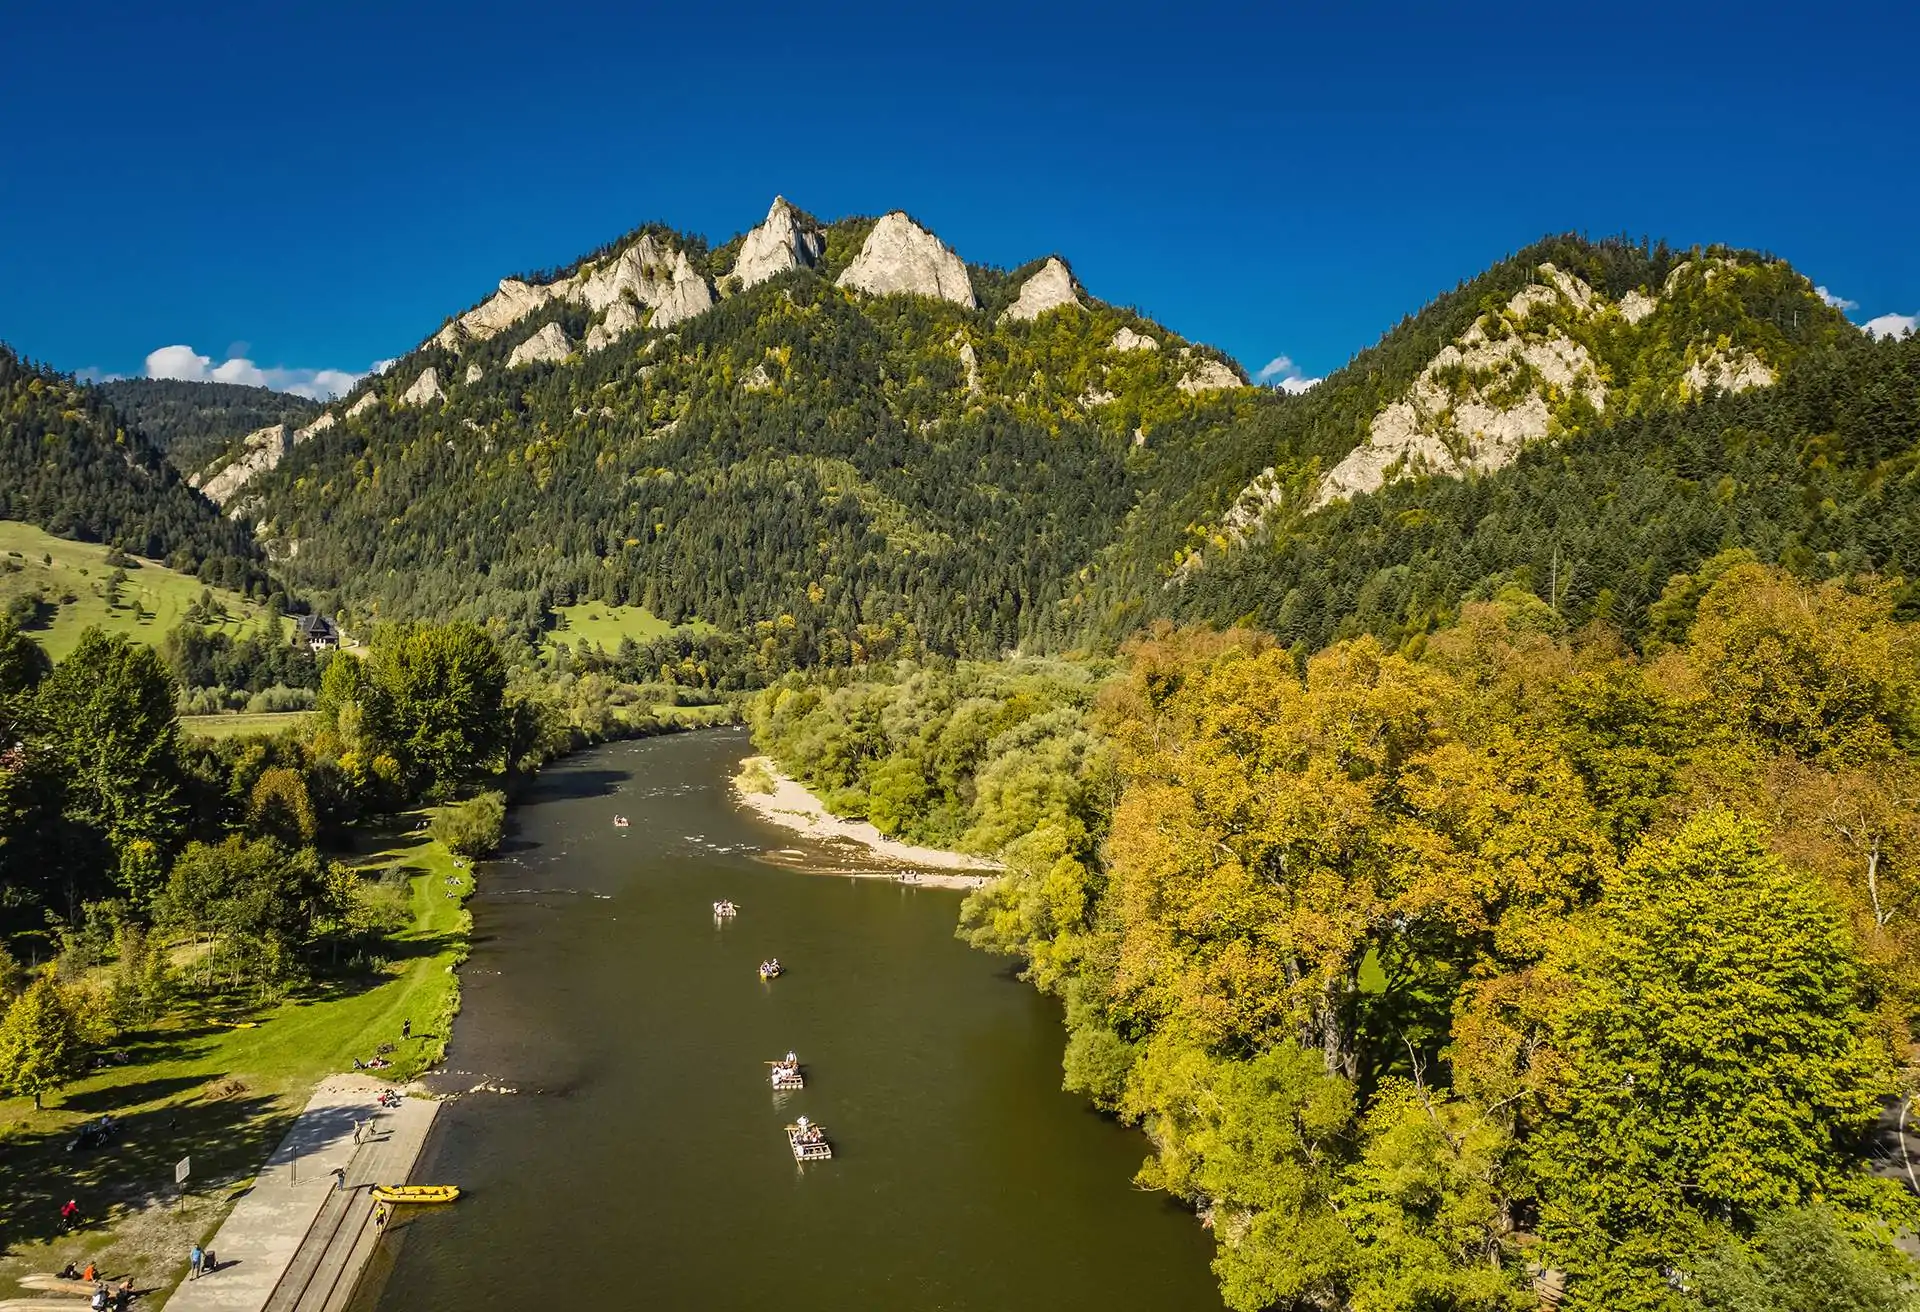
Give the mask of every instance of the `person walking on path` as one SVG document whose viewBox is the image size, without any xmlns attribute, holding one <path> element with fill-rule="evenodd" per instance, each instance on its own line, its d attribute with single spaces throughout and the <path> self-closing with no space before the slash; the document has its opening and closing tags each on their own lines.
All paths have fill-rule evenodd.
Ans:
<svg viewBox="0 0 1920 1312">
<path fill-rule="evenodd" d="M 346 1171 L 345 1167 L 335 1167 L 329 1172 L 335 1179 L 334 1192 L 344 1190 L 345 1186 L 344 1182 Z"/>
<path fill-rule="evenodd" d="M 411 1039 L 411 1029 L 410 1018 L 403 1019 L 401 1035 L 403 1040 Z"/>
<path fill-rule="evenodd" d="M 198 1279 L 203 1272 L 205 1253 L 197 1243 L 192 1246 L 190 1254 L 190 1274 L 189 1279 Z"/>
</svg>

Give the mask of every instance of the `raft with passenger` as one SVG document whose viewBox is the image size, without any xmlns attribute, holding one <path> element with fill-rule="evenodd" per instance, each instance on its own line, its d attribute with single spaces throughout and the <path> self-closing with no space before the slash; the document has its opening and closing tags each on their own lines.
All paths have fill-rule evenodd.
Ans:
<svg viewBox="0 0 1920 1312">
<path fill-rule="evenodd" d="M 765 981 L 775 979 L 784 974 L 784 967 L 777 958 L 761 962 L 759 969 L 760 977 Z"/>
<path fill-rule="evenodd" d="M 629 819 L 623 815 L 614 815 L 613 822 L 614 827 L 625 828 L 629 826 Z"/>
<path fill-rule="evenodd" d="M 722 900 L 713 903 L 713 912 L 716 918 L 730 918 L 738 915 L 738 909 L 736 904 L 730 900 Z"/>
<path fill-rule="evenodd" d="M 784 1058 L 768 1062 L 770 1069 L 770 1083 L 775 1090 L 796 1090 L 805 1088 L 804 1076 L 796 1054 L 790 1050 Z"/>
<path fill-rule="evenodd" d="M 392 1204 L 422 1205 L 453 1203 L 460 1195 L 460 1187 L 452 1185 L 380 1185 L 370 1191 L 374 1201 Z"/>
<path fill-rule="evenodd" d="M 801 1162 L 831 1159 L 832 1149 L 825 1136 L 823 1128 L 803 1115 L 793 1124 L 787 1125 L 786 1130 L 795 1159 Z"/>
</svg>

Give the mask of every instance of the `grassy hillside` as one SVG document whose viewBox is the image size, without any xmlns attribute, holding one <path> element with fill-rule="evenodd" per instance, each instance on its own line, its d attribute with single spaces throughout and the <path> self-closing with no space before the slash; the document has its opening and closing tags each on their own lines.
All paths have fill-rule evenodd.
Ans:
<svg viewBox="0 0 1920 1312">
<path fill-rule="evenodd" d="M 110 548 L 100 544 L 60 539 L 25 523 L 0 520 L 0 609 L 15 603 L 17 598 L 41 598 L 40 618 L 25 627 L 55 661 L 64 658 L 89 624 L 124 633 L 141 642 L 157 644 L 204 592 L 209 590 L 227 617 L 208 625 L 239 637 L 274 622 L 266 608 L 224 589 L 209 589 L 199 580 L 149 560 L 133 559 L 115 605 L 108 600 L 109 580 L 116 568 L 106 562 Z M 278 621 L 290 631 L 291 622 L 282 618 Z"/>
</svg>

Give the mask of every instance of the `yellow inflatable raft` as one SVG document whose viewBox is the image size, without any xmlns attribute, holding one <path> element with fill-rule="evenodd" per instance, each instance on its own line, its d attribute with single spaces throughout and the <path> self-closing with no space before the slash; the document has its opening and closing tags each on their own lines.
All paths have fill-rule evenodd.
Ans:
<svg viewBox="0 0 1920 1312">
<path fill-rule="evenodd" d="M 401 1185 L 397 1186 L 376 1186 L 371 1193 L 374 1200 L 391 1204 L 430 1204 L 451 1203 L 459 1197 L 460 1191 L 456 1185 Z"/>
</svg>

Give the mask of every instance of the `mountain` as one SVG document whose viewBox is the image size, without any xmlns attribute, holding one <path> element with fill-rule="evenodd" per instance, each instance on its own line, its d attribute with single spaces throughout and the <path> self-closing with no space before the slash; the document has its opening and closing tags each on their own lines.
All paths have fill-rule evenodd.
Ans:
<svg viewBox="0 0 1920 1312">
<path fill-rule="evenodd" d="M 578 600 L 634 605 L 779 642 L 793 661 L 843 662 L 902 639 L 955 655 L 1111 643 L 1148 618 L 1254 620 L 1309 648 L 1362 629 L 1405 641 L 1443 622 L 1464 599 L 1520 585 L 1575 621 L 1606 615 L 1631 634 L 1643 628 L 1668 579 L 1733 546 L 1816 573 L 1913 569 L 1911 347 L 1870 343 L 1784 262 L 1756 253 L 1551 237 L 1444 295 L 1302 396 L 1251 387 L 1230 359 L 1085 289 L 1057 254 L 1009 271 L 971 264 L 906 213 L 823 223 L 779 197 L 758 225 L 721 245 L 651 223 L 561 269 L 513 276 L 302 429 L 261 435 L 232 455 L 221 494 L 297 586 L 349 614 L 499 616 L 529 633 Z"/>
<path fill-rule="evenodd" d="M 1250 621 L 1310 650 L 1364 631 L 1402 642 L 1444 623 L 1462 600 L 1516 585 L 1548 601 L 1570 625 L 1601 617 L 1634 635 L 1644 630 L 1669 578 L 1726 548 L 1743 548 L 1816 576 L 1874 568 L 1913 580 L 1920 573 L 1915 464 L 1920 435 L 1920 350 L 1913 342 L 1873 342 L 1851 326 L 1784 262 L 1738 251 L 1687 252 L 1561 237 L 1533 246 L 1430 305 L 1319 385 L 1226 429 L 1184 424 L 1161 435 L 1141 457 L 1139 506 L 1075 598 L 1093 631 L 1115 638 L 1151 618 Z"/>
<path fill-rule="evenodd" d="M 1009 272 L 968 264 L 905 213 L 824 224 L 778 200 L 762 224 L 717 248 L 652 224 L 559 271 L 512 277 L 321 417 L 328 426 L 255 475 L 228 507 L 248 519 L 290 580 L 359 613 L 502 615 L 531 631 L 553 607 L 591 598 L 742 629 L 757 621 L 781 622 L 798 635 L 798 659 L 843 659 L 891 631 L 945 650 L 997 650 L 1030 640 L 1029 617 L 1052 615 L 1075 573 L 1107 543 L 1132 503 L 1129 451 L 1156 426 L 1261 403 L 1230 362 L 1135 313 L 1078 293 L 1063 298 L 1057 257 Z"/>
<path fill-rule="evenodd" d="M 23 360 L 0 345 L 0 520 L 22 520 L 59 536 L 105 543 L 233 590 L 264 595 L 268 585 L 262 561 L 245 525 L 227 521 L 180 477 L 152 442 L 106 401 L 99 390 Z"/>
<path fill-rule="evenodd" d="M 322 408 L 319 402 L 262 387 L 167 379 L 121 379 L 97 384 L 96 391 L 186 475 L 197 473 L 247 435 L 282 423 L 294 429 L 312 420 Z"/>
</svg>

